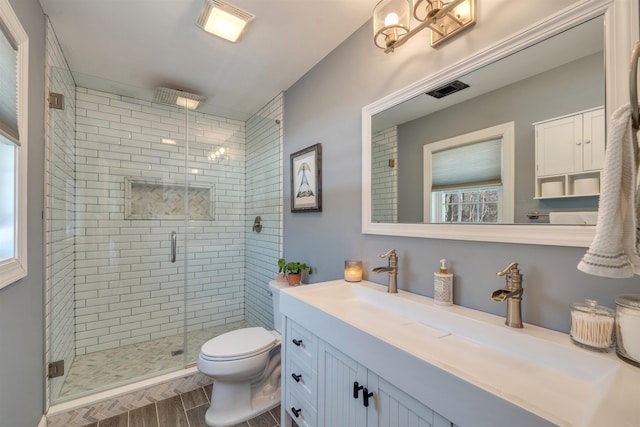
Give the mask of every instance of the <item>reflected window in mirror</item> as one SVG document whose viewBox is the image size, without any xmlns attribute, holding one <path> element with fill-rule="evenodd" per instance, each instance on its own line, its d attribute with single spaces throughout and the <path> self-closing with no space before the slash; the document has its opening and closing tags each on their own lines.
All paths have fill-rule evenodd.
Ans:
<svg viewBox="0 0 640 427">
<path fill-rule="evenodd" d="M 514 201 L 514 121 L 439 141 L 428 143 L 423 146 L 424 202 L 424 223 L 513 223 Z"/>
<path fill-rule="evenodd" d="M 501 201 L 502 197 L 502 185 L 472 188 L 458 189 L 452 189 L 432 192 L 432 223 L 496 223 L 500 222 L 500 216 L 502 205 Z"/>
</svg>

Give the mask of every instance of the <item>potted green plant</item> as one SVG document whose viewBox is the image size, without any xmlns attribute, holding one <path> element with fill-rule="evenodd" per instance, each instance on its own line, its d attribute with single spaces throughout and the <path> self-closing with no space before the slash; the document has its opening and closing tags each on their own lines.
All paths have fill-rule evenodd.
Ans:
<svg viewBox="0 0 640 427">
<path fill-rule="evenodd" d="M 300 284 L 302 272 L 306 270 L 308 274 L 312 274 L 312 268 L 305 263 L 295 262 L 287 262 L 282 258 L 278 260 L 279 274 L 282 274 L 286 276 L 288 282 L 291 286 Z"/>
</svg>

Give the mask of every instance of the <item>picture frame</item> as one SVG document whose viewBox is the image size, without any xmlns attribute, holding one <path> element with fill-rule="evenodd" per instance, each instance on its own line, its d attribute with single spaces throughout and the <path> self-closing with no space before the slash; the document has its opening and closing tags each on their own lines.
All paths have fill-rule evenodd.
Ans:
<svg viewBox="0 0 640 427">
<path fill-rule="evenodd" d="M 318 212 L 322 211 L 322 178 L 321 171 L 322 167 L 321 156 L 321 144 L 319 143 L 293 153 L 290 156 L 291 194 L 291 212 Z"/>
</svg>

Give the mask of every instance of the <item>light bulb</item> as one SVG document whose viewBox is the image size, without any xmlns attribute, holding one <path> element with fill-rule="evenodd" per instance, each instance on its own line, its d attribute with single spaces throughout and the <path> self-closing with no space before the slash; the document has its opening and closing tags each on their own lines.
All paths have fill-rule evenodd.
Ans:
<svg viewBox="0 0 640 427">
<path fill-rule="evenodd" d="M 470 6 L 469 2 L 464 2 L 462 3 L 456 7 L 454 12 L 455 16 L 459 19 L 463 19 L 465 20 L 469 18 L 470 14 Z"/>
<path fill-rule="evenodd" d="M 385 21 L 384 22 L 385 26 L 397 25 L 399 21 L 399 18 L 397 14 L 392 12 L 385 17 Z"/>
</svg>

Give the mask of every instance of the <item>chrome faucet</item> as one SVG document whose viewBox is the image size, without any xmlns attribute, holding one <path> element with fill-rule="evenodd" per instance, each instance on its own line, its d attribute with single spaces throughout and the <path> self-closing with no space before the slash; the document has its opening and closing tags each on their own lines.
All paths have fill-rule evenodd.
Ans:
<svg viewBox="0 0 640 427">
<path fill-rule="evenodd" d="M 384 258 L 388 257 L 388 266 L 384 267 L 377 267 L 372 270 L 375 273 L 388 272 L 388 293 L 397 293 L 397 257 L 395 249 L 391 249 L 379 257 Z"/>
<path fill-rule="evenodd" d="M 506 298 L 507 302 L 507 311 L 505 324 L 510 327 L 517 328 L 523 328 L 522 322 L 521 307 L 522 296 L 524 291 L 522 287 L 523 275 L 521 275 L 516 262 L 511 262 L 505 269 L 496 273 L 499 276 L 505 276 L 506 280 L 506 287 L 492 292 L 492 300 L 496 302 L 503 302 Z"/>
</svg>

